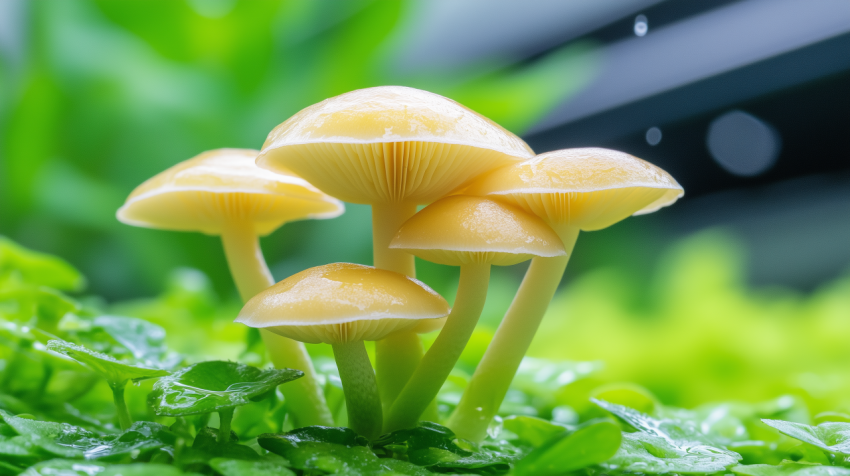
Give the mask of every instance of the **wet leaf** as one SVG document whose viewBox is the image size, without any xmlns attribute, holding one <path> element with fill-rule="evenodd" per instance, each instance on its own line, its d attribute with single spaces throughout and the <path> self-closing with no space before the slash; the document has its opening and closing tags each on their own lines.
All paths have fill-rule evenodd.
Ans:
<svg viewBox="0 0 850 476">
<path fill-rule="evenodd" d="M 238 444 L 238 438 L 232 431 L 228 442 L 224 443 L 217 442 L 218 434 L 218 429 L 214 429 L 209 427 L 204 427 L 196 436 L 192 446 L 193 449 L 204 452 L 212 457 L 217 456 L 217 457 L 232 458 L 244 460 L 257 460 L 261 457 L 250 447 Z"/>
<path fill-rule="evenodd" d="M 382 436 L 372 443 L 373 448 L 380 448 L 392 445 L 395 451 L 403 449 L 405 453 L 411 454 L 416 451 L 431 448 L 443 450 L 466 457 L 472 453 L 459 447 L 455 442 L 456 438 L 455 434 L 447 428 L 436 423 L 424 421 L 419 423 L 417 428 L 398 430 Z"/>
<path fill-rule="evenodd" d="M 730 468 L 732 472 L 738 475 L 747 476 L 850 476 L 850 468 L 788 462 L 778 465 L 757 464 L 755 465 L 740 465 Z"/>
<path fill-rule="evenodd" d="M 608 420 L 587 422 L 574 430 L 565 430 L 561 434 L 551 438 L 537 449 L 531 452 L 516 464 L 515 471 L 517 476 L 526 475 L 557 475 L 605 462 L 613 456 L 620 447 L 621 439 L 621 433 L 619 427 L 614 421 Z"/>
<path fill-rule="evenodd" d="M 158 381 L 149 397 L 150 402 L 158 415 L 171 416 L 183 416 L 214 412 L 242 405 L 265 398 L 279 385 L 304 376 L 301 371 L 289 369 L 272 369 L 264 370 L 238 363 L 221 361 L 207 361 L 184 368 Z"/>
<path fill-rule="evenodd" d="M 134 464 L 104 465 L 86 461 L 59 459 L 54 459 L 39 463 L 29 468 L 20 475 L 23 476 L 148 476 L 152 475 L 161 476 L 178 476 L 185 474 L 173 466 L 158 464 Z"/>
<path fill-rule="evenodd" d="M 632 433 L 623 433 L 621 446 L 614 456 L 601 466 L 613 471 L 658 474 L 669 473 L 702 474 L 722 471 L 738 463 L 742 457 L 731 451 L 713 446 L 713 440 L 699 431 L 693 422 L 682 422 L 654 418 L 630 408 L 594 399 L 594 403 L 620 418 L 639 431 Z"/>
<path fill-rule="evenodd" d="M 814 426 L 799 423 L 776 420 L 764 419 L 763 422 L 784 434 L 801 441 L 817 447 L 830 453 L 847 456 L 850 456 L 850 423 L 840 422 L 827 422 Z"/>
<path fill-rule="evenodd" d="M 294 468 L 304 471 L 315 471 L 321 474 L 360 475 L 381 475 L 398 474 L 416 476 L 428 476 L 430 472 L 411 463 L 393 459 L 380 459 L 365 446 L 347 446 L 340 444 L 309 441 L 294 442 L 283 435 L 266 434 L 258 436 L 258 443 L 265 449 L 286 458 Z"/>
<path fill-rule="evenodd" d="M 40 421 L 22 418 L 0 411 L 0 415 L 13 430 L 32 444 L 51 454 L 65 458 L 112 459 L 128 455 L 138 455 L 171 445 L 175 442 L 175 435 L 162 425 L 151 422 L 136 422 L 126 431 L 117 435 L 101 436 L 93 432 L 69 424 Z"/>
<path fill-rule="evenodd" d="M 156 368 L 150 368 L 120 361 L 108 355 L 88 349 L 82 346 L 59 340 L 50 340 L 47 345 L 47 349 L 67 356 L 90 368 L 105 378 L 111 386 L 123 386 L 128 381 L 138 382 L 144 380 L 168 375 L 167 371 Z"/>
<path fill-rule="evenodd" d="M 212 468 L 223 476 L 296 476 L 293 472 L 280 462 L 266 461 L 246 461 L 237 459 L 223 458 L 215 458 L 209 461 Z"/>
</svg>

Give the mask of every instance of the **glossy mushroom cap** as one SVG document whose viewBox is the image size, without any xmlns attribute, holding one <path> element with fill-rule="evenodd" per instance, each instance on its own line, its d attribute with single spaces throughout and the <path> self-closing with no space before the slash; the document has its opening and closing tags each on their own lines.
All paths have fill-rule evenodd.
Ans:
<svg viewBox="0 0 850 476">
<path fill-rule="evenodd" d="M 393 332 L 416 327 L 422 320 L 435 320 L 448 316 L 449 306 L 444 299 L 422 282 L 401 274 L 368 266 L 346 263 L 337 263 L 308 269 L 285 279 L 255 296 L 245 305 L 236 320 L 251 327 L 262 328 L 302 342 L 335 344 L 367 340 L 379 340 Z"/>
<path fill-rule="evenodd" d="M 303 179 L 290 172 L 273 173 L 255 166 L 255 161 L 258 151 L 242 149 L 220 149 L 206 152 L 176 165 L 148 180 L 135 189 L 117 213 L 117 218 L 123 223 L 144 227 L 183 231 L 198 231 L 214 235 L 220 234 L 224 221 L 251 221 L 260 236 L 270 233 L 286 222 L 308 218 L 332 218 L 341 214 L 345 208 L 340 201 L 321 192 Z"/>
<path fill-rule="evenodd" d="M 519 138 L 492 121 L 449 99 L 426 91 L 401 86 L 384 86 L 353 91 L 321 102 L 303 110 L 275 128 L 269 135 L 257 160 L 258 166 L 275 171 L 285 169 L 294 171 L 324 191 L 345 201 L 356 203 L 429 203 L 463 185 L 476 176 L 498 167 L 533 157 L 533 151 Z"/>
<path fill-rule="evenodd" d="M 665 171 L 645 161 L 622 152 L 599 148 L 581 148 L 560 150 L 539 155 L 531 160 L 498 169 L 473 182 L 463 193 L 491 198 L 515 205 L 544 219 L 553 226 L 570 226 L 589 231 L 605 228 L 629 216 L 650 213 L 673 203 L 684 194 L 682 187 Z"/>
<path fill-rule="evenodd" d="M 521 209 L 483 198 L 467 196 L 450 196 L 439 200 L 424 208 L 402 225 L 391 244 L 391 248 L 400 249 L 432 262 L 449 265 L 478 264 L 512 265 L 539 256 L 549 257 L 566 255 L 565 250 L 561 240 L 555 232 L 538 217 L 525 213 Z"/>
</svg>

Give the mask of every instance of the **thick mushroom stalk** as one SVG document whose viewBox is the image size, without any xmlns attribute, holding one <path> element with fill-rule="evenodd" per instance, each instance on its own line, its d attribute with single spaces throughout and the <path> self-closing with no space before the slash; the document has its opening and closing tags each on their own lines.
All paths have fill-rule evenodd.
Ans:
<svg viewBox="0 0 850 476">
<path fill-rule="evenodd" d="M 394 332 L 417 328 L 421 321 L 438 320 L 448 315 L 448 306 L 444 299 L 422 283 L 401 274 L 366 266 L 344 263 L 338 263 L 309 269 L 288 278 L 261 292 L 249 301 L 241 311 L 237 321 L 256 328 L 264 328 L 280 335 L 304 342 L 331 344 L 340 373 L 348 411 L 350 428 L 371 439 L 379 436 L 382 427 L 383 412 L 374 372 L 368 359 L 363 341 L 381 339 Z"/>
<path fill-rule="evenodd" d="M 563 150 L 546 153 L 521 163 L 498 169 L 478 179 L 464 191 L 471 195 L 482 196 L 517 206 L 540 217 L 556 230 L 566 250 L 571 254 L 580 230 L 592 231 L 605 228 L 631 215 L 650 213 L 673 203 L 683 195 L 683 190 L 669 174 L 647 162 L 624 153 L 605 149 L 589 148 Z M 561 258 L 534 259 L 517 294 L 447 424 L 458 436 L 472 440 L 481 440 L 502 402 L 563 275 L 569 256 Z"/>
<path fill-rule="evenodd" d="M 447 98 L 428 92 L 406 87 L 386 86 L 352 91 L 306 108 L 279 125 L 270 133 L 257 160 L 258 166 L 275 171 L 292 170 L 326 193 L 345 201 L 372 205 L 373 221 L 374 263 L 376 267 L 415 277 L 414 258 L 403 251 L 388 248 L 389 243 L 400 225 L 414 213 L 416 205 L 430 203 L 458 189 L 475 177 L 499 167 L 532 157 L 534 153 L 521 139 L 479 114 Z M 410 377 L 422 354 L 422 346 L 415 334 L 401 332 L 376 345 L 378 385 L 385 405 L 391 403 Z"/>
<path fill-rule="evenodd" d="M 565 253 L 558 237 L 543 221 L 516 208 L 482 198 L 462 196 L 454 196 L 444 198 L 428 206 L 405 223 L 399 230 L 391 245 L 437 263 L 460 266 L 460 281 L 455 304 L 440 334 L 425 356 L 391 408 L 385 424 L 385 432 L 413 426 L 435 397 L 462 353 L 477 323 L 484 305 L 488 288 L 491 264 L 509 265 L 524 261 L 534 256 L 561 256 Z"/>
<path fill-rule="evenodd" d="M 221 236 L 230 269 L 243 301 L 274 283 L 259 246 L 258 237 L 270 233 L 288 221 L 309 218 L 332 218 L 342 213 L 344 208 L 341 202 L 321 192 L 301 178 L 289 172 L 274 173 L 258 168 L 255 163 L 258 151 L 238 149 L 221 149 L 206 152 L 172 167 L 145 182 L 134 190 L 117 213 L 118 220 L 131 225 L 178 231 L 192 231 Z M 302 379 L 282 387 L 282 391 L 287 398 L 291 417 L 297 425 L 332 425 L 333 421 L 304 345 L 264 332 L 263 339 L 275 365 L 300 370 L 305 374 Z"/>
<path fill-rule="evenodd" d="M 332 427 L 334 422 L 317 379 L 313 364 L 303 343 L 260 329 L 260 333 L 271 360 L 276 368 L 292 368 L 304 372 L 304 376 L 281 387 L 281 391 L 291 406 L 299 410 L 291 415 L 297 426 L 323 425 Z M 245 303 L 258 293 L 274 284 L 274 280 L 263 257 L 258 238 L 252 223 L 244 221 L 229 221 L 224 225 L 221 236 L 228 264 L 241 297 Z"/>
</svg>

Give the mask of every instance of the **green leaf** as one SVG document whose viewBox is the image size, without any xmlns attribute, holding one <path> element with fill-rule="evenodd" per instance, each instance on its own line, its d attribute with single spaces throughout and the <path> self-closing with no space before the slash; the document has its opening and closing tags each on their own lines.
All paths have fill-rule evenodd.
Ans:
<svg viewBox="0 0 850 476">
<path fill-rule="evenodd" d="M 517 435 L 520 441 L 533 447 L 537 448 L 558 435 L 563 435 L 565 431 L 569 429 L 567 426 L 539 418 L 528 416 L 511 416 L 503 419 L 503 427 L 507 430 Z"/>
<path fill-rule="evenodd" d="M 142 319 L 120 316 L 98 316 L 92 320 L 92 327 L 94 331 L 101 331 L 121 346 L 112 346 L 108 349 L 100 350 L 120 359 L 125 356 L 142 366 L 154 368 L 170 368 L 177 363 L 173 357 L 167 361 L 168 351 L 165 342 L 165 331 L 162 327 Z"/>
<path fill-rule="evenodd" d="M 322 443 L 332 443 L 347 446 L 368 446 L 368 439 L 359 435 L 350 428 L 339 427 L 309 426 L 296 429 L 280 435 L 260 435 L 263 436 L 272 436 L 295 446 L 301 443 L 313 442 Z"/>
<path fill-rule="evenodd" d="M 847 456 L 850 456 L 850 423 L 840 422 L 827 422 L 814 426 L 798 423 L 776 420 L 763 419 L 763 422 L 784 434 L 791 437 L 822 449 L 830 453 Z"/>
<path fill-rule="evenodd" d="M 455 459 L 448 459 L 427 468 L 433 472 L 448 473 L 470 473 L 486 475 L 497 475 L 504 474 L 510 470 L 511 466 L 523 457 L 524 453 L 519 449 L 505 442 L 485 442 L 476 447 L 471 455 Z"/>
<path fill-rule="evenodd" d="M 692 422 L 681 422 L 664 419 L 657 419 L 630 408 L 599 400 L 591 399 L 600 407 L 612 413 L 636 429 L 636 433 L 622 433 L 622 445 L 615 455 L 601 466 L 613 471 L 659 474 L 667 473 L 702 474 L 721 471 L 738 463 L 741 458 L 737 453 L 713 446 L 713 440 L 699 431 Z"/>
<path fill-rule="evenodd" d="M 238 444 L 238 438 L 232 431 L 228 442 L 224 443 L 220 443 L 217 441 L 219 430 L 208 427 L 203 427 L 195 438 L 192 448 L 214 456 L 244 460 L 257 460 L 261 457 L 250 447 Z"/>
<path fill-rule="evenodd" d="M 0 416 L 17 433 L 28 440 L 32 444 L 53 455 L 68 458 L 103 459 L 115 459 L 127 455 L 138 455 L 174 444 L 175 437 L 165 426 L 151 422 L 136 422 L 126 431 L 118 435 L 100 436 L 93 432 L 69 424 L 40 421 L 22 418 L 0 411 Z"/>
<path fill-rule="evenodd" d="M 688 474 L 706 474 L 722 471 L 736 464 L 741 457 L 736 454 L 726 450 L 705 445 L 681 446 L 667 438 L 642 432 L 623 433 L 621 446 L 617 453 L 602 466 L 611 471 L 615 471 L 651 474 L 679 473 Z"/>
<path fill-rule="evenodd" d="M 602 463 L 614 456 L 621 444 L 621 433 L 619 427 L 615 422 L 608 420 L 586 422 L 575 430 L 567 430 L 552 438 L 543 445 L 530 453 L 516 464 L 515 470 L 516 476 L 529 475 L 557 475 Z"/>
<path fill-rule="evenodd" d="M 419 423 L 416 428 L 399 430 L 382 436 L 372 443 L 373 448 L 380 448 L 392 445 L 395 452 L 404 447 L 406 453 L 412 453 L 418 450 L 433 448 L 448 451 L 455 454 L 465 456 L 471 455 L 472 452 L 462 449 L 455 443 L 456 437 L 454 433 L 447 428 L 436 423 L 424 421 Z"/>
<path fill-rule="evenodd" d="M 733 473 L 744 476 L 846 476 L 850 476 L 850 468 L 788 462 L 778 465 L 757 464 L 755 465 L 739 465 L 730 469 Z"/>
<path fill-rule="evenodd" d="M 169 465 L 147 463 L 143 464 L 133 464 L 105 465 L 84 461 L 61 459 L 55 459 L 39 463 L 25 470 L 20 476 L 148 476 L 152 475 L 161 476 L 179 476 L 183 474 L 179 469 Z"/>
<path fill-rule="evenodd" d="M 156 382 L 149 399 L 157 415 L 174 416 L 183 416 L 214 412 L 247 404 L 265 397 L 279 385 L 304 376 L 301 371 L 290 369 L 272 369 L 264 370 L 238 363 L 221 361 L 207 361 L 184 368 Z"/>
<path fill-rule="evenodd" d="M 85 279 L 78 271 L 65 261 L 57 257 L 29 250 L 0 235 L 0 279 L 11 274 L 17 275 L 24 283 L 43 286 L 60 290 L 71 291 L 81 290 L 85 285 Z"/>
<path fill-rule="evenodd" d="M 209 461 L 212 468 L 223 476 L 295 476 L 295 473 L 286 467 L 281 462 L 265 461 L 246 461 L 237 459 L 223 458 L 215 458 Z"/>
<path fill-rule="evenodd" d="M 155 368 L 150 368 L 122 362 L 108 355 L 91 350 L 85 347 L 58 340 L 50 340 L 47 345 L 47 349 L 65 355 L 90 368 L 105 378 L 111 386 L 124 386 L 128 380 L 135 382 L 168 375 L 167 371 Z"/>
</svg>

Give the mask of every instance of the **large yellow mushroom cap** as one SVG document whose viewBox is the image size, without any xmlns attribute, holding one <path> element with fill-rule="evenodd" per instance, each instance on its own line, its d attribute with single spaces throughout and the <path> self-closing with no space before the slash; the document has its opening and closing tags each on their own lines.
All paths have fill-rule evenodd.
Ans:
<svg viewBox="0 0 850 476">
<path fill-rule="evenodd" d="M 449 99 L 426 91 L 401 86 L 384 86 L 353 91 L 321 102 L 303 110 L 275 128 L 269 135 L 257 160 L 258 166 L 272 170 L 288 169 L 297 173 L 324 191 L 343 200 L 356 203 L 429 203 L 463 185 L 473 178 L 494 168 L 533 157 L 533 152 L 524 141 L 492 121 Z"/>
<path fill-rule="evenodd" d="M 182 231 L 198 231 L 215 235 L 220 234 L 224 221 L 248 221 L 253 223 L 256 231 L 260 236 L 270 233 L 286 222 L 308 218 L 333 218 L 344 212 L 344 205 L 338 200 L 323 193 L 301 178 L 290 172 L 282 171 L 275 173 L 257 167 L 255 161 L 258 151 L 242 149 L 219 149 L 206 152 L 176 165 L 148 180 L 135 189 L 117 213 L 117 218 L 124 223 L 137 226 Z"/>
<path fill-rule="evenodd" d="M 673 203 L 684 194 L 682 187 L 665 171 L 645 161 L 625 153 L 601 148 L 580 148 L 560 150 L 541 154 L 532 159 L 495 170 L 474 181 L 463 193 L 473 195 L 484 196 L 517 205 L 542 218 L 554 226 L 570 226 L 590 231 L 604 228 L 629 216 L 650 213 Z"/>
<path fill-rule="evenodd" d="M 450 196 L 439 200 L 424 208 L 402 225 L 391 244 L 391 248 L 400 249 L 430 261 L 446 265 L 479 264 L 512 265 L 539 256 L 550 257 L 566 255 L 562 241 L 554 231 L 542 220 L 517 208 L 479 197 L 463 196 Z"/>
<path fill-rule="evenodd" d="M 264 328 L 281 335 L 304 342 L 336 344 L 366 340 L 379 340 L 396 331 L 414 328 L 423 320 L 435 320 L 448 316 L 449 306 L 444 299 L 422 282 L 401 274 L 368 266 L 346 263 L 335 263 L 306 270 L 289 277 L 258 294 L 245 305 L 236 320 L 251 327 Z"/>
</svg>

